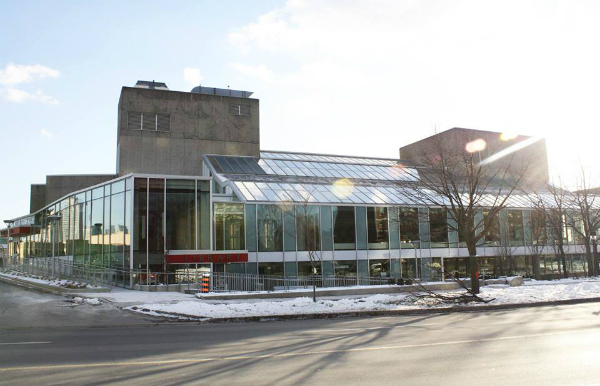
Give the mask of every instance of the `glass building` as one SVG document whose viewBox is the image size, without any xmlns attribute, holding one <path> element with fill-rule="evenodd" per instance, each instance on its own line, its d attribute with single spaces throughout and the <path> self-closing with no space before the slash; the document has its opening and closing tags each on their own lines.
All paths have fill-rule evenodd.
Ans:
<svg viewBox="0 0 600 386">
<path fill-rule="evenodd" d="M 117 153 L 117 171 L 116 175 L 80 176 L 50 176 L 32 192 L 31 214 L 14 219 L 0 237 L 10 236 L 9 253 L 21 259 L 55 258 L 85 270 L 99 270 L 109 275 L 111 281 L 125 285 L 164 283 L 178 279 L 178 272 L 215 272 L 296 277 L 316 274 L 320 276 L 441 279 L 441 271 L 430 268 L 436 263 L 447 273 L 467 274 L 468 253 L 453 226 L 451 217 L 443 208 L 424 207 L 414 198 L 420 179 L 420 171 L 407 160 L 269 151 L 260 151 L 258 100 L 249 98 L 252 92 L 200 87 L 190 93 L 170 91 L 163 82 L 139 82 L 135 87 L 123 87 L 119 101 Z M 508 274 L 501 263 L 501 251 L 511 251 L 511 274 L 532 275 L 532 220 L 535 207 L 527 195 L 514 193 L 509 197 L 504 210 L 492 220 L 477 250 L 482 270 L 489 275 Z M 575 230 L 566 225 L 562 236 L 571 273 L 586 271 L 583 248 Z M 556 275 L 560 263 L 548 246 L 541 250 L 541 270 L 546 275 Z M 490 217 L 489 207 L 495 204 L 495 194 L 480 199 L 479 219 Z M 400 149 L 405 152 L 418 145 L 420 141 Z M 540 149 L 540 159 L 545 158 L 545 147 Z M 495 133 L 477 131 L 477 135 L 491 135 Z M 453 129 L 437 135 L 452 135 Z M 53 194 L 63 191 L 70 192 L 62 196 Z"/>
<path fill-rule="evenodd" d="M 409 198 L 419 174 L 415 169 L 400 165 L 399 160 L 272 152 L 262 152 L 260 157 L 205 155 L 203 176 L 128 175 L 68 195 L 33 214 L 16 219 L 11 228 L 10 252 L 25 258 L 58 257 L 76 266 L 110 269 L 114 276 L 112 280 L 130 285 L 140 282 L 163 282 L 169 280 L 163 273 L 172 273 L 182 269 L 247 274 L 256 274 L 292 277 L 316 274 L 326 276 L 358 276 L 439 279 L 440 273 L 430 269 L 431 263 L 438 263 L 447 272 L 467 275 L 467 252 L 457 234 L 448 225 L 451 220 L 446 210 L 421 207 Z M 514 256 L 513 272 L 531 276 L 532 269 L 528 245 L 532 244 L 529 227 L 532 205 L 526 196 L 514 193 L 492 229 L 487 229 L 485 239 L 478 249 L 482 269 L 490 276 L 499 274 L 496 262 L 502 238 L 506 238 Z M 566 228 L 565 237 L 571 271 L 585 270 L 585 261 L 572 229 Z M 550 274 L 557 271 L 558 261 L 549 254 L 542 259 L 542 269 Z M 311 265 L 311 255 L 319 261 Z M 484 206 L 480 216 L 488 215 Z M 238 261 L 227 260 L 232 254 Z"/>
</svg>

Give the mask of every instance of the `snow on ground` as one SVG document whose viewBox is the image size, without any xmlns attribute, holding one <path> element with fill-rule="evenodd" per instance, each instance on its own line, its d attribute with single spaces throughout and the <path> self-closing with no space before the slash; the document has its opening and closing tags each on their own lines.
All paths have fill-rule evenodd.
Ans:
<svg viewBox="0 0 600 386">
<path fill-rule="evenodd" d="M 154 314 L 163 312 L 188 315 L 203 318 L 225 318 L 254 316 L 293 315 L 320 313 L 333 313 L 363 311 L 424 309 L 449 306 L 436 301 L 419 299 L 406 294 L 377 294 L 379 295 L 336 297 L 335 299 L 323 298 L 314 303 L 311 298 L 305 297 L 283 300 L 260 300 L 228 301 L 186 300 L 167 304 L 160 301 L 142 304 L 127 308 L 135 311 Z M 488 299 L 495 298 L 490 304 L 512 304 L 600 297 L 600 281 L 586 281 L 562 283 L 558 281 L 550 282 L 555 285 L 530 285 L 518 287 L 511 287 L 507 285 L 491 285 L 482 288 L 481 296 Z M 458 293 L 460 291 L 444 291 L 445 294 Z M 482 305 L 480 302 L 469 306 L 474 307 Z"/>
<path fill-rule="evenodd" d="M 57 287 L 75 289 L 96 289 L 101 287 L 91 285 L 86 283 L 78 282 L 70 280 L 65 280 L 54 278 L 50 278 L 16 271 L 8 270 L 0 270 L 0 276 L 15 278 L 36 283 L 48 285 Z"/>
<path fill-rule="evenodd" d="M 133 305 L 143 303 L 171 303 L 175 302 L 195 299 L 194 295 L 183 294 L 178 292 L 155 292 L 131 290 L 113 286 L 110 293 L 101 293 L 87 292 L 81 295 L 88 297 L 95 297 L 107 300 L 114 303 L 117 303 L 122 306 Z"/>
</svg>

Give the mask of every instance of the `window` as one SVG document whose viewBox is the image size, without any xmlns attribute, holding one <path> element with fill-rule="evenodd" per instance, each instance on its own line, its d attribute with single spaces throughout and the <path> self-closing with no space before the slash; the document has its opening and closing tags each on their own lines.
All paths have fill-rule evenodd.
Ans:
<svg viewBox="0 0 600 386">
<path fill-rule="evenodd" d="M 195 227 L 196 222 L 195 215 L 196 210 L 195 205 L 195 181 L 191 180 L 176 180 L 168 179 L 166 187 L 166 246 L 167 250 L 196 250 L 195 241 L 196 232 Z"/>
<path fill-rule="evenodd" d="M 244 216 L 244 204 L 216 203 L 214 205 L 215 229 L 215 250 L 241 250 L 245 249 Z"/>
<path fill-rule="evenodd" d="M 429 213 L 430 227 L 430 234 L 432 245 L 432 247 L 448 247 L 448 236 L 447 215 L 447 211 L 444 209 L 430 209 Z"/>
<path fill-rule="evenodd" d="M 404 207 L 400 209 L 400 231 L 401 247 L 410 249 L 414 248 L 412 241 L 420 241 L 419 234 L 419 217 L 417 208 L 412 208 Z"/>
<path fill-rule="evenodd" d="M 388 249 L 388 229 L 387 208 L 383 207 L 367 207 L 367 220 L 368 242 L 369 249 Z"/>
<path fill-rule="evenodd" d="M 355 250 L 356 248 L 355 222 L 354 207 L 348 206 L 337 206 L 333 208 L 334 234 L 334 250 Z"/>
<path fill-rule="evenodd" d="M 321 250 L 320 241 L 321 243 L 320 234 L 319 211 L 319 206 L 304 205 L 306 206 L 296 206 L 297 243 L 299 251 L 317 251 Z"/>
<path fill-rule="evenodd" d="M 282 251 L 283 243 L 282 211 L 280 206 L 274 205 L 258 205 L 258 226 L 259 248 L 259 252 L 271 252 Z"/>
<path fill-rule="evenodd" d="M 524 242 L 523 215 L 521 210 L 508 210 L 507 213 L 508 223 L 508 227 L 510 242 L 510 246 L 523 246 Z"/>
<path fill-rule="evenodd" d="M 500 238 L 499 217 L 498 212 L 496 212 L 492 219 L 490 211 L 483 211 L 484 223 L 484 231 L 485 235 L 484 236 L 486 244 L 495 246 L 499 245 Z"/>
<path fill-rule="evenodd" d="M 128 129 L 133 130 L 156 131 L 170 131 L 170 114 L 143 113 L 139 112 L 133 112 L 129 111 L 128 114 L 128 122 L 127 120 Z"/>
<path fill-rule="evenodd" d="M 231 114 L 241 116 L 250 116 L 250 106 L 248 105 L 230 105 L 229 110 Z"/>
</svg>

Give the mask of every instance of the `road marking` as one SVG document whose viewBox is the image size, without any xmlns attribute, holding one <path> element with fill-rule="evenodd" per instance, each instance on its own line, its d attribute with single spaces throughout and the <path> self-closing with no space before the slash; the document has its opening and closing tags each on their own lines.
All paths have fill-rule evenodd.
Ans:
<svg viewBox="0 0 600 386">
<path fill-rule="evenodd" d="M 48 344 L 52 342 L 47 341 L 49 342 L 0 342 L 0 345 L 23 345 L 40 344 Z"/>
<path fill-rule="evenodd" d="M 303 333 L 326 332 L 359 331 L 371 330 L 388 329 L 415 327 L 428 326 L 438 325 L 441 323 L 428 323 L 426 324 L 405 325 L 383 326 L 376 327 L 354 328 L 350 328 L 330 329 L 326 329 L 308 330 Z"/>
<path fill-rule="evenodd" d="M 292 353 L 270 354 L 255 355 L 251 353 L 247 353 L 243 355 L 197 359 L 181 359 L 145 361 L 107 362 L 83 364 L 51 365 L 12 367 L 0 368 L 0 372 L 15 371 L 55 370 L 112 367 L 153 366 L 161 366 L 175 364 L 196 364 L 220 361 L 232 361 L 296 357 L 314 355 L 323 355 L 341 353 L 347 353 L 416 348 L 456 345 L 511 340 L 542 337 L 571 334 L 591 331 L 600 329 L 599 327 L 568 331 L 562 331 L 550 333 L 531 334 L 512 336 L 455 341 L 389 346 L 371 347 L 344 349 L 315 351 Z"/>
</svg>

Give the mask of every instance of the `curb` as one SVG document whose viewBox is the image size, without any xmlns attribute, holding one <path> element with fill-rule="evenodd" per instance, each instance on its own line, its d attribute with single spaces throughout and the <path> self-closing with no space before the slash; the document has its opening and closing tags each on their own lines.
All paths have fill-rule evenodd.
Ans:
<svg viewBox="0 0 600 386">
<path fill-rule="evenodd" d="M 464 312 L 475 312 L 507 310 L 525 308 L 544 307 L 564 305 L 570 305 L 590 303 L 600 303 L 600 296 L 595 298 L 573 299 L 544 302 L 523 303 L 476 306 L 469 307 L 465 306 L 402 310 L 385 310 L 357 311 L 333 313 L 320 313 L 289 315 L 275 315 L 221 318 L 202 317 L 198 316 L 172 312 L 148 310 L 148 312 L 152 312 L 169 317 L 184 318 L 188 320 L 180 322 L 186 322 L 194 321 L 200 324 L 225 323 L 240 323 L 293 320 L 326 319 L 353 317 L 403 316 L 430 314 L 444 314 Z M 138 306 L 135 310 L 131 308 L 127 308 L 129 311 L 147 314 Z"/>
<path fill-rule="evenodd" d="M 79 289 L 65 288 L 39 283 L 32 282 L 27 280 L 0 275 L 0 282 L 1 282 L 39 291 L 44 292 L 56 294 L 72 294 L 90 292 L 88 293 L 101 292 L 109 292 L 112 290 L 109 288 L 85 289 Z"/>
</svg>

